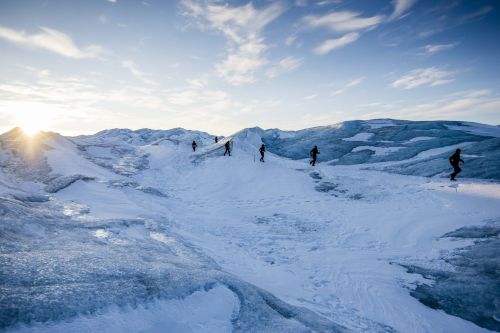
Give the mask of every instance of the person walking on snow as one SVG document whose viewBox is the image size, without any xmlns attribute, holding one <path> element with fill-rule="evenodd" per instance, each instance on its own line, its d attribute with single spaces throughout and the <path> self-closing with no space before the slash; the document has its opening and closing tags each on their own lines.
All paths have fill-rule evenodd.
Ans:
<svg viewBox="0 0 500 333">
<path fill-rule="evenodd" d="M 455 179 L 456 175 L 462 171 L 459 165 L 460 162 L 464 163 L 460 156 L 461 151 L 460 149 L 456 149 L 456 151 L 453 155 L 449 157 L 449 161 L 454 170 L 454 172 L 450 174 L 450 180 L 455 181 Z"/>
<path fill-rule="evenodd" d="M 219 137 L 215 136 L 215 143 L 218 143 L 218 138 Z"/>
<path fill-rule="evenodd" d="M 230 154 L 228 155 L 231 156 L 230 145 L 230 141 L 227 141 L 224 146 L 225 146 L 225 149 L 224 156 L 226 156 L 226 154 Z"/>
<path fill-rule="evenodd" d="M 265 146 L 266 145 L 262 144 L 259 150 L 261 156 L 260 161 L 260 162 L 264 162 L 264 156 L 265 152 L 266 148 L 265 150 Z"/>
<path fill-rule="evenodd" d="M 310 165 L 314 167 L 317 159 L 317 154 L 321 154 L 320 153 L 316 145 L 311 149 L 310 154 L 310 155 L 312 158 L 311 162 L 310 160 Z"/>
<path fill-rule="evenodd" d="M 195 152 L 195 151 L 197 147 L 197 143 L 193 140 L 192 145 L 193 152 Z"/>
</svg>

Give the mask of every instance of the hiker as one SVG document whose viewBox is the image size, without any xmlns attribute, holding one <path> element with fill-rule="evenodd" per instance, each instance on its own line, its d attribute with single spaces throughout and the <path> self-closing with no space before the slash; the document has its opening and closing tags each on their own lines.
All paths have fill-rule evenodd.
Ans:
<svg viewBox="0 0 500 333">
<path fill-rule="evenodd" d="M 460 149 L 456 149 L 456 151 L 453 155 L 449 157 L 449 161 L 454 170 L 454 172 L 450 174 L 450 179 L 451 181 L 455 181 L 455 179 L 456 175 L 462 171 L 459 165 L 460 162 L 464 163 L 460 156 L 461 151 Z"/>
<path fill-rule="evenodd" d="M 195 151 L 197 147 L 197 143 L 193 140 L 192 145 L 193 152 L 195 152 Z"/>
<path fill-rule="evenodd" d="M 218 143 L 218 138 L 219 137 L 215 136 L 215 143 Z"/>
<path fill-rule="evenodd" d="M 266 145 L 262 144 L 259 150 L 261 156 L 260 161 L 260 162 L 264 162 L 264 156 L 265 152 L 266 148 L 265 150 L 265 146 Z"/>
<path fill-rule="evenodd" d="M 226 154 L 230 154 L 228 155 L 231 156 L 230 145 L 230 141 L 227 141 L 224 146 L 225 146 L 225 149 L 224 156 L 226 156 Z"/>
<path fill-rule="evenodd" d="M 311 162 L 310 160 L 310 165 L 314 167 L 317 159 L 317 154 L 321 154 L 320 153 L 316 145 L 311 149 L 310 154 L 310 155 L 312 158 Z"/>
</svg>

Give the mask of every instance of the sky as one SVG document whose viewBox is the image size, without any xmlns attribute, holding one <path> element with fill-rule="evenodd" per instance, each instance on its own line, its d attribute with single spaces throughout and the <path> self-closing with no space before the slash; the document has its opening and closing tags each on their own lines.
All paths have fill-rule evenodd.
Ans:
<svg viewBox="0 0 500 333">
<path fill-rule="evenodd" d="M 278 128 L 289 130 L 328 125 L 355 119 L 393 118 L 415 120 L 463 120 L 499 125 L 500 118 L 500 2 L 493 0 L 380 0 L 360 1 L 338 0 L 243 1 L 169 0 L 103 0 L 67 1 L 1 0 L 0 5 L 0 133 L 18 127 L 55 131 L 67 135 L 88 134 L 111 128 L 142 128 L 165 129 L 179 127 L 226 135 L 247 127 Z"/>
</svg>

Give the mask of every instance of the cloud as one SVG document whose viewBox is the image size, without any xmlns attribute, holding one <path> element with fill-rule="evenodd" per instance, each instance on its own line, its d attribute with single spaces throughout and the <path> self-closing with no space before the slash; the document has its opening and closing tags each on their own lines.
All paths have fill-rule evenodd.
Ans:
<svg viewBox="0 0 500 333">
<path fill-rule="evenodd" d="M 425 50 L 426 54 L 433 54 L 444 51 L 452 49 L 459 44 L 457 43 L 451 43 L 447 44 L 429 44 L 422 48 Z"/>
<path fill-rule="evenodd" d="M 304 21 L 310 28 L 317 28 L 324 27 L 334 32 L 349 32 L 373 28 L 383 21 L 384 17 L 380 15 L 369 17 L 360 17 L 359 13 L 348 11 L 337 11 L 339 12 L 334 12 L 321 16 L 311 15 L 304 17 Z"/>
<path fill-rule="evenodd" d="M 319 55 L 325 55 L 334 49 L 342 47 L 355 41 L 360 37 L 360 31 L 373 29 L 377 26 L 384 20 L 384 16 L 379 15 L 368 17 L 361 17 L 360 13 L 349 11 L 336 11 L 322 16 L 310 15 L 304 17 L 303 22 L 310 28 L 326 28 L 332 32 L 337 33 L 347 33 L 340 37 L 328 39 L 318 46 L 313 49 L 313 52 Z"/>
<path fill-rule="evenodd" d="M 230 94 L 222 90 L 208 89 L 203 86 L 189 85 L 175 90 L 166 90 L 156 86 L 137 86 L 125 84 L 115 85 L 108 85 L 98 77 L 89 79 L 75 76 L 57 76 L 43 69 L 25 68 L 31 75 L 26 79 L 14 81 L 0 78 L 0 119 L 7 121 L 0 124 L 0 128 L 6 129 L 16 126 L 15 115 L 20 112 L 34 112 L 41 113 L 54 120 L 47 129 L 61 131 L 67 134 L 75 135 L 112 127 L 130 127 L 135 128 L 150 127 L 154 118 L 154 126 L 163 128 L 182 126 L 207 130 L 227 131 L 229 125 L 233 129 L 238 128 L 237 121 L 232 118 L 232 113 L 245 107 L 239 102 L 234 101 Z"/>
<path fill-rule="evenodd" d="M 123 60 L 121 63 L 122 67 L 128 69 L 133 76 L 144 83 L 152 85 L 157 85 L 158 83 L 148 78 L 151 75 L 140 70 L 134 62 L 130 60 Z"/>
<path fill-rule="evenodd" d="M 285 45 L 290 46 L 294 44 L 297 38 L 296 34 L 292 34 L 288 36 L 285 40 Z"/>
<path fill-rule="evenodd" d="M 454 74 L 451 72 L 434 67 L 429 67 L 431 68 L 416 69 L 409 72 L 400 78 L 395 81 L 391 84 L 392 87 L 406 90 L 415 88 L 423 85 L 430 86 L 436 86 L 446 84 L 454 81 L 450 78 L 448 78 Z"/>
<path fill-rule="evenodd" d="M 106 16 L 102 14 L 100 15 L 99 15 L 98 19 L 100 23 L 105 24 L 109 21 L 108 20 Z"/>
<path fill-rule="evenodd" d="M 77 46 L 74 42 L 71 37 L 60 31 L 45 27 L 41 27 L 41 32 L 33 34 L 28 34 L 23 31 L 19 31 L 5 27 L 0 26 L 0 38 L 8 41 L 12 43 L 31 47 L 45 49 L 65 57 L 76 59 L 93 58 L 100 58 L 108 52 L 102 47 L 98 45 L 90 45 L 82 48 Z"/>
<path fill-rule="evenodd" d="M 356 32 L 351 32 L 339 38 L 329 39 L 325 41 L 320 45 L 314 49 L 313 48 L 313 52 L 319 55 L 324 55 L 328 53 L 334 49 L 342 47 L 355 41 L 359 38 L 360 34 Z"/>
<path fill-rule="evenodd" d="M 359 77 L 348 82 L 343 88 L 339 89 L 332 93 L 332 96 L 336 96 L 342 94 L 349 89 L 358 85 L 362 83 L 365 79 L 365 77 Z"/>
<path fill-rule="evenodd" d="M 205 27 L 222 33 L 228 39 L 227 57 L 223 62 L 216 65 L 215 70 L 217 75 L 234 85 L 256 82 L 256 73 L 268 63 L 265 53 L 269 48 L 262 35 L 263 29 L 282 14 L 286 8 L 280 3 L 273 3 L 262 9 L 256 9 L 252 3 L 237 7 L 230 7 L 226 5 L 190 0 L 185 0 L 181 3 L 186 10 L 185 15 L 195 19 Z"/>
<path fill-rule="evenodd" d="M 394 10 L 388 20 L 390 21 L 393 20 L 400 18 L 418 1 L 416 0 L 393 0 Z"/>
<path fill-rule="evenodd" d="M 117 3 L 117 0 L 105 0 L 111 3 Z"/>
<path fill-rule="evenodd" d="M 256 81 L 255 75 L 258 70 L 269 62 L 264 58 L 263 54 L 267 47 L 263 42 L 261 38 L 254 40 L 250 40 L 239 45 L 237 49 L 230 52 L 227 58 L 215 68 L 217 75 L 223 78 L 230 83 L 234 85 L 238 85 L 246 83 L 251 83 Z"/>
<path fill-rule="evenodd" d="M 500 97 L 491 94 L 486 90 L 473 91 L 464 91 L 455 93 L 438 100 L 409 106 L 394 105 L 387 107 L 379 107 L 378 110 L 364 114 L 361 118 L 369 119 L 386 117 L 401 119 L 428 120 L 434 120 L 453 119 L 477 121 L 494 122 L 498 122 L 498 110 L 500 107 Z M 374 105 L 368 109 L 377 109 Z"/>
<path fill-rule="evenodd" d="M 342 2 L 342 0 L 321 0 L 316 2 L 316 6 L 325 6 L 333 4 L 338 4 Z"/>
<path fill-rule="evenodd" d="M 270 68 L 266 73 L 266 74 L 269 78 L 273 78 L 282 74 L 288 72 L 292 71 L 298 68 L 303 64 L 303 60 L 292 56 L 288 56 L 279 61 L 278 64 Z"/>
<path fill-rule="evenodd" d="M 467 23 L 476 19 L 481 18 L 485 15 L 492 11 L 494 8 L 491 6 L 485 6 L 476 11 L 466 15 L 460 18 L 460 23 Z"/>
<path fill-rule="evenodd" d="M 302 98 L 305 100 L 311 100 L 315 99 L 320 95 L 316 94 L 310 94 L 312 95 L 308 95 Z"/>
<path fill-rule="evenodd" d="M 195 78 L 186 80 L 188 84 L 192 87 L 199 88 L 205 87 L 207 84 L 208 83 L 207 78 L 206 76 L 202 76 Z"/>
</svg>

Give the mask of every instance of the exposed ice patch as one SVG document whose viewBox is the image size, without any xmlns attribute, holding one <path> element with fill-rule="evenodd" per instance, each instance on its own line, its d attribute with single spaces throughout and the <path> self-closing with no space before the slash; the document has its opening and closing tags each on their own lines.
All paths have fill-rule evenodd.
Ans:
<svg viewBox="0 0 500 333">
<path fill-rule="evenodd" d="M 474 123 L 463 122 L 462 125 L 447 125 L 447 128 L 451 130 L 465 131 L 471 134 L 485 136 L 500 138 L 500 127 L 498 126 L 489 125 Z"/>
<path fill-rule="evenodd" d="M 45 333 L 65 333 L 69 332 L 78 333 L 90 332 L 99 333 L 163 333 L 167 331 L 173 333 L 232 332 L 233 328 L 232 322 L 233 316 L 239 312 L 239 301 L 235 294 L 225 286 L 220 285 L 208 290 L 200 290 L 182 299 L 162 300 L 157 300 L 134 307 L 129 306 L 123 307 L 112 306 L 93 315 L 82 315 L 65 322 L 49 323 L 44 324 L 38 323 L 31 325 L 20 325 L 16 329 L 6 330 L 10 333 L 30 332 Z"/>
<path fill-rule="evenodd" d="M 86 181 L 96 180 L 94 179 L 96 178 L 86 176 L 78 174 L 76 175 L 64 176 L 60 176 L 50 181 L 45 188 L 45 191 L 49 193 L 55 193 L 61 190 L 66 188 L 72 184 L 79 180 Z"/>
<path fill-rule="evenodd" d="M 371 129 L 377 129 L 385 127 L 396 126 L 398 125 L 393 121 L 389 119 L 381 119 L 379 120 L 372 120 L 367 122 Z"/>
<path fill-rule="evenodd" d="M 405 265 L 409 273 L 416 273 L 434 281 L 434 284 L 417 284 L 411 295 L 427 306 L 437 309 L 441 309 L 448 313 L 473 322 L 479 326 L 500 332 L 500 322 L 496 319 L 500 317 L 500 260 L 499 256 L 500 250 L 500 220 L 495 220 L 483 226 L 464 227 L 452 232 L 447 233 L 442 237 L 455 237 L 476 240 L 474 244 L 453 252 L 453 254 L 443 259 L 447 263 L 452 266 L 453 270 L 446 270 L 434 268 L 426 268 L 415 265 Z"/>
<path fill-rule="evenodd" d="M 27 202 L 46 202 L 50 200 L 49 196 L 31 193 L 16 193 L 12 196 L 16 199 L 20 201 Z"/>
</svg>

